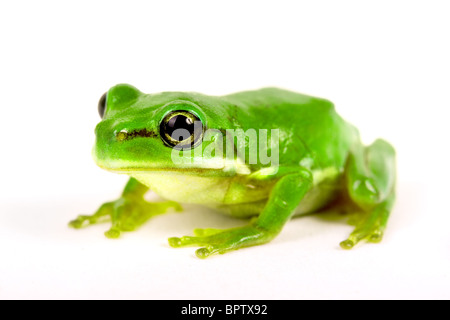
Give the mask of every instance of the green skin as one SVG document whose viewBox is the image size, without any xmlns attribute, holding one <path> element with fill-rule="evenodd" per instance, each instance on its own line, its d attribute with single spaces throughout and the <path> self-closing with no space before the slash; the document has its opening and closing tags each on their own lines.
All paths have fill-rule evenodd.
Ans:
<svg viewBox="0 0 450 320">
<path fill-rule="evenodd" d="M 109 219 L 113 224 L 106 237 L 118 238 L 121 232 L 135 230 L 154 215 L 162 214 L 170 208 L 181 210 L 179 203 L 196 203 L 219 209 L 239 218 L 249 218 L 249 224 L 244 227 L 223 230 L 217 229 L 196 229 L 193 236 L 169 238 L 169 244 L 173 247 L 198 246 L 196 253 L 199 258 L 269 242 L 279 234 L 287 221 L 295 215 L 317 212 L 325 208 L 339 208 L 357 214 L 356 228 L 340 246 L 345 249 L 350 249 L 363 239 L 373 242 L 381 241 L 395 198 L 395 151 L 387 141 L 377 140 L 368 147 L 362 145 L 357 129 L 343 120 L 335 111 L 333 104 L 329 101 L 275 88 L 268 88 L 218 97 L 195 93 L 167 92 L 156 94 L 144 94 L 130 85 L 121 84 L 110 89 L 107 94 L 105 115 L 95 130 L 97 139 L 94 151 L 94 158 L 100 167 L 113 172 L 127 174 L 131 177 L 121 197 L 117 200 L 104 204 L 93 216 L 80 216 L 69 225 L 78 228 Z M 160 123 L 167 114 L 176 110 L 185 110 L 196 114 L 206 128 L 223 132 L 227 129 L 279 129 L 279 161 L 275 171 L 270 164 L 262 164 L 260 159 L 255 163 L 239 155 L 227 160 L 225 168 L 212 168 L 208 163 L 214 159 L 204 155 L 202 160 L 175 164 L 171 157 L 173 149 L 161 140 Z M 196 148 L 203 150 L 213 142 L 203 139 L 194 149 L 180 153 L 184 159 L 194 160 Z M 155 203 L 148 203 L 143 197 L 150 189 L 170 201 Z M 252 146 L 245 142 L 242 147 L 248 151 Z"/>
</svg>

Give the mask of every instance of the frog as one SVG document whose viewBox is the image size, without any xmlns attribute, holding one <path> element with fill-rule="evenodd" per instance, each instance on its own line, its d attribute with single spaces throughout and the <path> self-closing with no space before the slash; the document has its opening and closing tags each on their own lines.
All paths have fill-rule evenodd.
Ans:
<svg viewBox="0 0 450 320">
<path fill-rule="evenodd" d="M 202 259 L 240 249 L 269 243 L 281 233 L 287 222 L 294 217 L 322 212 L 331 209 L 352 214 L 354 229 L 340 245 L 344 249 L 351 249 L 361 242 L 379 243 L 382 239 L 395 201 L 396 171 L 396 152 L 393 146 L 383 139 L 377 139 L 370 145 L 363 145 L 358 129 L 338 115 L 333 103 L 328 100 L 275 87 L 270 87 L 217 96 L 191 92 L 171 91 L 147 94 L 128 84 L 118 84 L 109 89 L 99 100 L 98 109 L 101 119 L 95 130 L 96 140 L 93 150 L 93 156 L 98 167 L 114 173 L 129 175 L 129 179 L 121 196 L 116 200 L 104 203 L 93 215 L 80 215 L 68 225 L 77 229 L 109 220 L 111 227 L 105 234 L 108 238 L 117 239 L 123 232 L 136 230 L 153 217 L 171 211 L 181 211 L 184 204 L 198 204 L 246 221 L 244 226 L 225 229 L 209 228 L 195 229 L 192 235 L 168 238 L 168 243 L 172 248 L 196 247 L 195 255 Z M 164 201 L 148 201 L 146 195 L 152 190 Z"/>
</svg>

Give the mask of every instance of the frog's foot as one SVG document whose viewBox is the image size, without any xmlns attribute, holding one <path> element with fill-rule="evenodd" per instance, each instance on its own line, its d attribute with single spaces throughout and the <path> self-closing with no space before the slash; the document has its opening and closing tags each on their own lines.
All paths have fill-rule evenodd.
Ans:
<svg viewBox="0 0 450 320">
<path fill-rule="evenodd" d="M 341 248 L 348 250 L 353 248 L 356 244 L 362 240 L 366 240 L 372 243 L 377 243 L 381 242 L 383 237 L 386 226 L 390 212 L 382 204 L 369 213 L 364 214 L 359 217 L 359 219 L 355 219 L 355 216 L 350 223 L 356 226 L 355 230 L 351 233 L 347 240 L 341 242 L 340 244 Z"/>
<path fill-rule="evenodd" d="M 83 215 L 79 216 L 74 220 L 69 223 L 69 226 L 78 229 L 94 224 L 110 221 L 112 222 L 112 226 L 105 234 L 106 237 L 111 238 L 118 238 L 123 231 L 134 231 L 152 217 L 166 212 L 169 208 L 173 208 L 177 211 L 181 211 L 182 209 L 178 203 L 171 201 L 154 203 L 150 203 L 142 199 L 127 197 L 122 197 L 116 201 L 106 203 L 100 207 L 96 213 L 90 216 Z"/>
<path fill-rule="evenodd" d="M 195 251 L 198 258 L 206 258 L 214 254 L 223 254 L 230 251 L 242 248 L 266 243 L 273 239 L 274 235 L 269 232 L 253 226 L 247 226 L 238 228 L 224 230 L 216 229 L 196 229 L 193 233 L 197 236 L 174 237 L 168 239 L 170 246 L 175 248 L 191 246 L 205 246 Z"/>
</svg>

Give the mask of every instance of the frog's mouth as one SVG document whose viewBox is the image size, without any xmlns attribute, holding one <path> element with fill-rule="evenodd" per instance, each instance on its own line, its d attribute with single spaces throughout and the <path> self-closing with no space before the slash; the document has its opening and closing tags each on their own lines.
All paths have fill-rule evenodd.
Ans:
<svg viewBox="0 0 450 320">
<path fill-rule="evenodd" d="M 134 175 L 138 174 L 157 173 L 181 173 L 185 175 L 218 177 L 228 177 L 238 175 L 247 175 L 251 173 L 251 170 L 243 163 L 240 164 L 235 161 L 232 162 L 219 167 L 210 167 L 204 166 L 200 167 L 193 165 L 186 165 L 172 166 L 162 165 L 146 166 L 148 165 L 140 166 L 137 162 L 122 160 L 110 160 L 105 162 L 100 160 L 101 161 L 96 161 L 98 166 L 104 170 L 118 174 Z"/>
<path fill-rule="evenodd" d="M 152 133 L 143 131 L 130 132 L 119 138 L 123 141 L 117 143 L 126 145 L 129 143 L 136 144 L 127 149 L 122 153 L 121 150 L 112 152 L 106 148 L 98 148 L 94 145 L 93 152 L 93 158 L 97 165 L 102 169 L 113 173 L 130 175 L 138 173 L 163 172 L 176 172 L 188 175 L 210 175 L 214 176 L 221 175 L 228 175 L 229 173 L 223 171 L 224 167 L 210 167 L 200 166 L 191 161 L 181 164 L 175 164 L 167 153 L 167 159 L 164 158 L 164 154 L 158 149 L 154 149 L 146 154 L 142 153 L 141 155 L 128 158 L 127 155 L 134 154 L 129 150 L 148 150 L 147 146 L 138 145 L 141 140 L 136 138 L 144 136 L 147 137 L 155 137 Z M 163 157 L 155 159 L 158 154 Z M 150 152 L 157 152 L 152 154 Z"/>
<path fill-rule="evenodd" d="M 162 168 L 147 168 L 149 167 L 143 168 L 114 168 L 106 167 L 98 165 L 101 169 L 118 174 L 122 174 L 131 175 L 139 173 L 142 174 L 154 172 L 162 172 L 173 173 L 177 172 L 189 175 L 196 175 L 208 173 L 211 175 L 215 176 L 219 173 L 224 172 L 221 170 L 209 168 L 178 168 L 174 167 Z"/>
</svg>

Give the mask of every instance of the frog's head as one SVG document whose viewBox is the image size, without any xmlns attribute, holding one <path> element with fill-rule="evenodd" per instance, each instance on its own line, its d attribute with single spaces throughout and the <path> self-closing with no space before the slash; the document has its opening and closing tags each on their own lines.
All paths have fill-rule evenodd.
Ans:
<svg viewBox="0 0 450 320">
<path fill-rule="evenodd" d="M 213 158 L 194 161 L 196 157 L 202 157 L 203 152 L 199 153 L 216 140 L 208 138 L 208 144 L 205 139 L 205 133 L 207 129 L 218 129 L 211 131 L 220 133 L 227 128 L 231 128 L 230 119 L 224 110 L 224 103 L 220 98 L 207 96 L 195 93 L 171 92 L 165 92 L 157 94 L 144 94 L 134 87 L 126 84 L 121 84 L 113 87 L 100 98 L 99 105 L 99 112 L 102 120 L 96 128 L 96 144 L 94 150 L 94 158 L 99 166 L 108 170 L 126 173 L 138 171 L 161 170 L 189 170 L 193 172 L 210 168 L 215 168 Z M 210 160 L 209 166 L 204 164 Z"/>
</svg>

